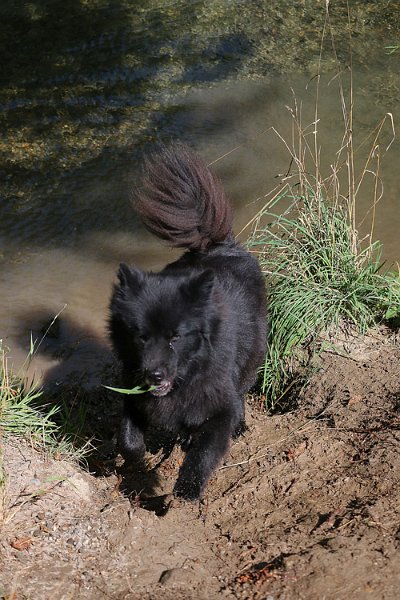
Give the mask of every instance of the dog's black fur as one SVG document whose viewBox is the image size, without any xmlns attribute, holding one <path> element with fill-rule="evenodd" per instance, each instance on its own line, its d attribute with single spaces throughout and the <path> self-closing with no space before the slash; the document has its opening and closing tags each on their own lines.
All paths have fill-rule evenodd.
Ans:
<svg viewBox="0 0 400 600">
<path fill-rule="evenodd" d="M 189 250 L 159 273 L 146 272 L 121 264 L 118 274 L 119 284 L 115 286 L 111 302 L 110 332 L 114 348 L 123 365 L 124 385 L 128 387 L 145 384 L 153 386 L 152 392 L 126 397 L 119 439 L 120 451 L 127 461 L 141 462 L 145 451 L 145 432 L 150 427 L 162 428 L 184 438 L 187 453 L 174 488 L 174 494 L 189 500 L 200 499 L 210 476 L 227 451 L 232 437 L 244 430 L 244 396 L 254 381 L 265 351 L 266 325 L 264 280 L 257 262 L 234 238 L 232 231 L 232 210 L 220 184 L 202 161 L 187 148 L 179 145 L 165 149 L 145 161 L 145 172 L 142 191 L 136 199 L 136 210 L 149 230 L 172 244 Z"/>
</svg>

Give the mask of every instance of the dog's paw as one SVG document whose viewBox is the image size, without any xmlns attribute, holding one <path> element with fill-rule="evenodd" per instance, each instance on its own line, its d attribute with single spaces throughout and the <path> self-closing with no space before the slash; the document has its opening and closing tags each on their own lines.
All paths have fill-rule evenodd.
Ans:
<svg viewBox="0 0 400 600">
<path fill-rule="evenodd" d="M 166 495 L 144 498 L 140 498 L 140 506 L 146 510 L 154 512 L 156 516 L 161 517 L 165 516 L 170 509 L 175 499 L 172 494 L 164 494 Z"/>
<path fill-rule="evenodd" d="M 233 432 L 232 437 L 234 439 L 236 439 L 240 437 L 245 434 L 248 429 L 249 429 L 244 420 L 243 420 L 241 421 L 240 421 Z"/>
<path fill-rule="evenodd" d="M 145 473 L 149 470 L 144 459 L 144 455 L 132 454 L 124 454 L 126 455 L 121 455 L 124 460 L 122 467 L 121 467 L 125 473 Z"/>
<path fill-rule="evenodd" d="M 199 502 L 201 498 L 201 494 L 202 490 L 200 485 L 193 481 L 189 481 L 182 479 L 178 479 L 175 485 L 173 492 L 174 496 L 177 498 L 191 502 Z"/>
</svg>

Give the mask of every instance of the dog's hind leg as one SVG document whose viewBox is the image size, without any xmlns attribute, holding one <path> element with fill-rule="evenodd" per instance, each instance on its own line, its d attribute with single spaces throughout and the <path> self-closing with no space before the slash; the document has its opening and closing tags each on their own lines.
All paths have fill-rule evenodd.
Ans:
<svg viewBox="0 0 400 600">
<path fill-rule="evenodd" d="M 245 399 L 243 394 L 238 394 L 237 399 L 236 406 L 237 412 L 233 426 L 232 437 L 234 439 L 238 438 L 246 432 L 248 428 L 245 421 Z"/>
<path fill-rule="evenodd" d="M 196 430 L 192 433 L 192 439 L 184 461 L 181 467 L 177 481 L 174 488 L 174 494 L 185 499 L 193 501 L 199 500 L 211 475 L 226 453 L 228 449 L 232 431 L 233 416 L 229 411 L 218 413 L 218 414 L 208 419 Z"/>
</svg>

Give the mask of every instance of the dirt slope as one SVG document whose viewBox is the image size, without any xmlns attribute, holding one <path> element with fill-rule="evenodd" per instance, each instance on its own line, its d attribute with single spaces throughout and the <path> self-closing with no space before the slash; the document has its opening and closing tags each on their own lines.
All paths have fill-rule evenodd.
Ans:
<svg viewBox="0 0 400 600">
<path fill-rule="evenodd" d="M 144 509 L 133 495 L 130 501 L 123 492 L 129 473 L 122 480 L 118 470 L 108 476 L 94 477 L 70 464 L 44 458 L 24 443 L 6 442 L 5 459 L 9 477 L 0 546 L 0 597 L 16 600 L 112 599 L 125 600 L 226 598 L 275 600 L 398 599 L 400 587 L 400 451 L 400 342 L 394 335 L 351 344 L 351 358 L 329 353 L 321 355 L 320 368 L 299 401 L 298 407 L 289 413 L 267 417 L 254 402 L 248 405 L 248 432 L 234 443 L 224 466 L 216 473 L 200 506 L 172 502 L 164 516 L 156 516 L 151 502 Z M 160 465 L 154 493 L 170 492 L 181 456 L 177 449 Z M 134 475 L 138 493 L 142 476 Z"/>
</svg>

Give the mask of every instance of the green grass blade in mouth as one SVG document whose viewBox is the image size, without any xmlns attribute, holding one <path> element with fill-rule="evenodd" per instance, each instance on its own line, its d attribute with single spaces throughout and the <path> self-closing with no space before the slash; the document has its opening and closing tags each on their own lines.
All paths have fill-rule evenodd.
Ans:
<svg viewBox="0 0 400 600">
<path fill-rule="evenodd" d="M 156 386 L 152 386 L 146 389 L 144 389 L 140 387 L 135 387 L 130 389 L 122 388 L 118 388 L 107 386 L 102 386 L 105 387 L 105 388 L 115 392 L 127 395 L 136 395 L 146 393 L 156 389 Z"/>
</svg>

